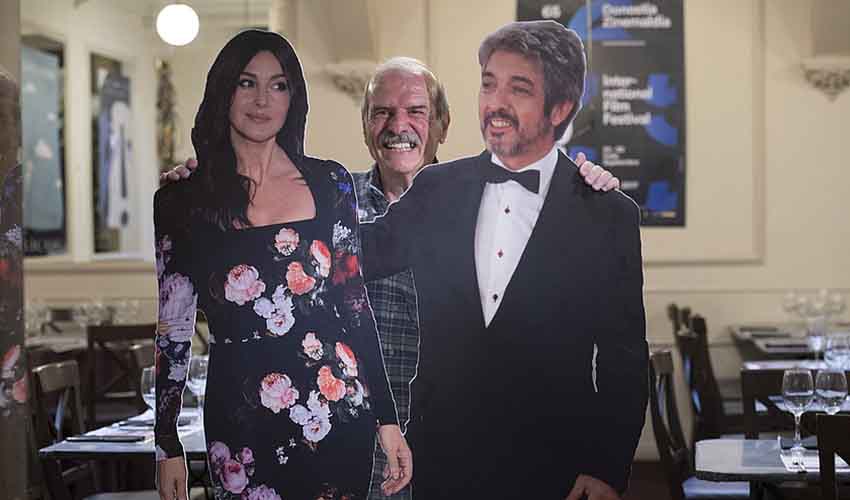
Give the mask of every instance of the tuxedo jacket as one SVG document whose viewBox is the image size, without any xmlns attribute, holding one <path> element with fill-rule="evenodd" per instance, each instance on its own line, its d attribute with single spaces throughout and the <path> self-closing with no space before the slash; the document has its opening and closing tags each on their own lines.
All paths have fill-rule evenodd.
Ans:
<svg viewBox="0 0 850 500">
<path fill-rule="evenodd" d="M 372 224 L 362 224 L 363 268 L 367 282 L 411 267 L 419 300 L 420 352 L 417 374 L 412 383 L 411 421 L 407 435 L 414 453 L 414 495 L 417 500 L 436 498 L 565 498 L 579 474 L 591 475 L 622 492 L 626 488 L 632 459 L 644 422 L 647 397 L 648 350 L 645 335 L 638 206 L 620 191 L 598 192 L 586 185 L 576 166 L 561 153 L 542 210 L 491 324 L 485 327 L 476 272 L 474 250 L 475 227 L 484 185 L 483 170 L 494 167 L 487 153 L 423 168 L 406 193 Z"/>
</svg>

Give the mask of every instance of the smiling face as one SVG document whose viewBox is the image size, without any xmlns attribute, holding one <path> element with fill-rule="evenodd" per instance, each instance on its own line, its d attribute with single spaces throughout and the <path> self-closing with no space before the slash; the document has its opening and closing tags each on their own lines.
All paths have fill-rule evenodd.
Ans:
<svg viewBox="0 0 850 500">
<path fill-rule="evenodd" d="M 544 88 L 544 77 L 540 63 L 513 52 L 498 50 L 492 53 L 482 69 L 481 84 L 479 95 L 479 116 L 482 133 L 487 149 L 511 168 L 521 168 L 545 156 L 554 145 L 553 128 L 566 118 L 573 104 L 567 102 L 556 104 L 548 114 L 544 110 L 545 95 Z"/>
<path fill-rule="evenodd" d="M 415 173 L 424 165 L 432 160 L 436 149 L 438 138 L 429 141 L 431 105 L 424 76 L 398 70 L 384 73 L 378 82 L 369 102 L 367 121 L 366 143 L 372 156 L 376 161 L 380 170 L 402 175 Z"/>
<path fill-rule="evenodd" d="M 274 139 L 285 123 L 290 103 L 291 96 L 289 84 L 278 60 L 271 52 L 263 51 L 256 54 L 240 74 L 239 81 L 231 102 L 229 114 L 231 133 L 251 142 L 266 142 Z"/>
</svg>

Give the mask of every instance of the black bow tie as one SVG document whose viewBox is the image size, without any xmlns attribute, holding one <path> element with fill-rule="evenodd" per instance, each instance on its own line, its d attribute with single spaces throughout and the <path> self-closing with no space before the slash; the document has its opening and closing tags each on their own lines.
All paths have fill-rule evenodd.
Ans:
<svg viewBox="0 0 850 500">
<path fill-rule="evenodd" d="M 488 183 L 501 183 L 512 180 L 517 182 L 530 191 L 536 194 L 539 192 L 540 176 L 540 170 L 529 170 L 522 172 L 513 172 L 495 164 L 490 163 L 484 170 L 484 180 Z"/>
</svg>

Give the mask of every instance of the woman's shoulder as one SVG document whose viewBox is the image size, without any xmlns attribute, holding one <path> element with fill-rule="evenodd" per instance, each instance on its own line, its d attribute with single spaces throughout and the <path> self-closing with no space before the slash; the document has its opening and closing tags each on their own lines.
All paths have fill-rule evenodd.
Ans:
<svg viewBox="0 0 850 500">
<path fill-rule="evenodd" d="M 327 182 L 337 189 L 347 193 L 351 185 L 353 187 L 353 180 L 351 175 L 347 168 L 340 163 L 334 160 L 304 156 L 302 159 L 303 164 L 314 176 Z"/>
<path fill-rule="evenodd" d="M 155 209 L 172 208 L 187 208 L 190 202 L 192 193 L 197 183 L 192 178 L 175 181 L 170 181 L 157 189 L 154 195 L 154 205 Z"/>
</svg>

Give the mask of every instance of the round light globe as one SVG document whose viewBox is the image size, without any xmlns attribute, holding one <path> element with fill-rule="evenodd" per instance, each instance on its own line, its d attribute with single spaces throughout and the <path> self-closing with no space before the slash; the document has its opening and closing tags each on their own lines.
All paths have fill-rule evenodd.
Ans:
<svg viewBox="0 0 850 500">
<path fill-rule="evenodd" d="M 183 4 L 171 4 L 164 7 L 157 16 L 156 21 L 156 30 L 161 39 L 168 44 L 175 46 L 182 46 L 186 45 L 195 39 L 199 31 L 199 19 L 197 14 L 189 5 Z"/>
</svg>

